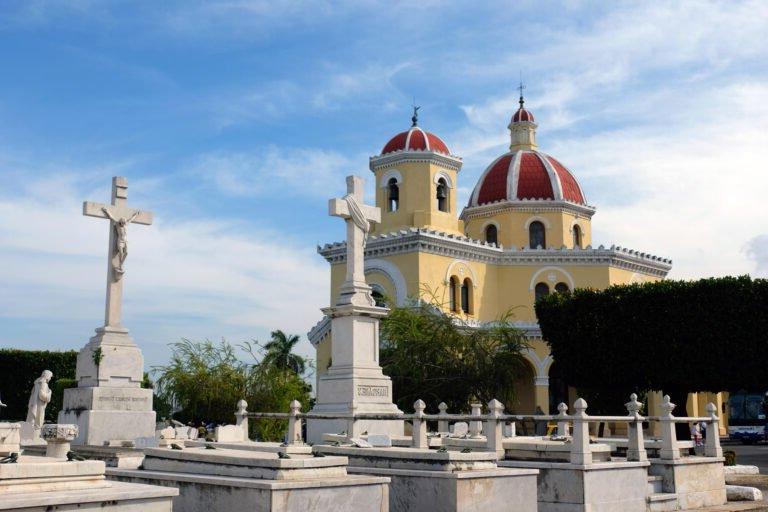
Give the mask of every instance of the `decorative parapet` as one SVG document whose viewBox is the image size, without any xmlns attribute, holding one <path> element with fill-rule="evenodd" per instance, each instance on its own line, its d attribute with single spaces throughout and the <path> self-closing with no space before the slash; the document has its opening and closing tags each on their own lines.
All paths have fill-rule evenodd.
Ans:
<svg viewBox="0 0 768 512">
<path fill-rule="evenodd" d="M 330 335 L 331 331 L 331 319 L 328 315 L 324 315 L 322 319 L 309 331 L 307 335 L 310 342 L 313 346 L 316 346 Z"/>
<path fill-rule="evenodd" d="M 515 199 L 517 200 L 504 199 L 476 206 L 468 206 L 464 208 L 459 218 L 465 221 L 480 217 L 488 217 L 505 211 L 510 210 L 534 213 L 543 212 L 554 212 L 567 211 L 585 215 L 591 218 L 596 211 L 596 207 L 590 205 L 586 205 L 566 200 L 556 200 L 548 199 L 533 198 L 529 199 Z"/>
<path fill-rule="evenodd" d="M 399 150 L 383 155 L 370 156 L 369 161 L 369 167 L 371 171 L 388 168 L 400 163 L 407 162 L 429 162 L 458 172 L 461 168 L 463 162 L 460 157 L 453 155 L 449 155 L 429 150 L 423 150 L 409 149 L 407 150 Z"/>
<path fill-rule="evenodd" d="M 664 278 L 672 267 L 672 260 L 615 245 L 606 248 L 602 245 L 595 249 L 589 246 L 583 249 L 579 248 L 569 249 L 564 246 L 560 248 L 536 249 L 497 246 L 497 245 L 459 235 L 423 228 L 410 228 L 405 230 L 377 235 L 369 236 L 366 244 L 365 253 L 366 258 L 380 257 L 418 251 L 448 256 L 453 258 L 499 265 L 580 265 L 587 266 L 606 265 L 637 272 L 641 272 L 657 277 Z M 331 264 L 346 262 L 346 243 L 338 242 L 317 247 L 318 252 Z"/>
</svg>

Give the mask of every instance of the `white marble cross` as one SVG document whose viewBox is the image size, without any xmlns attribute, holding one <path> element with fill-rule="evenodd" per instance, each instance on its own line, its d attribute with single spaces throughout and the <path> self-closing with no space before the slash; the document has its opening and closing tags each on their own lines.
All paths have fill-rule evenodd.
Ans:
<svg viewBox="0 0 768 512">
<path fill-rule="evenodd" d="M 112 197 L 110 205 L 101 204 L 87 201 L 83 203 L 83 215 L 110 220 L 110 230 L 107 285 L 105 316 L 105 327 L 122 328 L 121 308 L 122 304 L 122 277 L 125 273 L 124 264 L 128 254 L 127 227 L 129 223 L 151 225 L 153 221 L 153 216 L 152 212 L 130 209 L 127 204 L 127 190 L 128 186 L 126 177 L 112 177 Z"/>
<path fill-rule="evenodd" d="M 370 294 L 370 288 L 365 281 L 364 270 L 364 249 L 371 222 L 378 223 L 381 219 L 381 212 L 380 208 L 363 204 L 363 179 L 356 176 L 348 176 L 346 180 L 347 186 L 347 195 L 340 199 L 330 199 L 329 204 L 329 215 L 344 218 L 347 226 L 346 263 L 346 276 L 337 305 L 352 304 L 362 306 L 371 306 L 375 304 Z"/>
</svg>

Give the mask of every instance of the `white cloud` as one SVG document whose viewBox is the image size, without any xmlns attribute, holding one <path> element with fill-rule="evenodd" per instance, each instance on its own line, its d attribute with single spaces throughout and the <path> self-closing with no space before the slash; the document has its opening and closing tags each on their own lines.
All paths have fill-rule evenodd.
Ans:
<svg viewBox="0 0 768 512">
<path fill-rule="evenodd" d="M 328 195 L 328 183 L 343 183 L 344 177 L 366 160 L 359 156 L 355 159 L 334 150 L 329 150 L 306 148 L 282 148 L 275 145 L 251 152 L 216 152 L 202 155 L 193 166 L 192 172 L 204 179 L 210 180 L 223 192 L 232 195 L 259 195 L 277 191 L 283 197 Z"/>
<path fill-rule="evenodd" d="M 755 274 L 764 277 L 768 277 L 768 234 L 764 234 L 755 237 L 748 242 L 746 248 L 746 253 L 748 258 L 755 262 L 756 271 Z"/>
<path fill-rule="evenodd" d="M 303 334 L 322 316 L 318 308 L 327 302 L 327 265 L 308 244 L 282 236 L 278 237 L 261 227 L 246 227 L 230 222 L 186 221 L 157 215 L 154 226 L 131 226 L 129 230 L 130 249 L 125 280 L 125 309 L 129 328 L 135 327 L 146 339 L 136 339 L 155 359 L 148 358 L 150 364 L 163 363 L 168 356 L 164 345 L 183 337 L 198 338 L 231 334 L 238 341 L 264 336 L 275 328 Z M 64 344 L 73 339 L 87 340 L 89 332 L 67 332 L 69 322 L 91 323 L 94 328 L 102 323 L 108 228 L 106 222 L 80 216 L 81 198 L 100 199 L 87 194 L 85 184 L 75 179 L 42 177 L 31 181 L 28 189 L 0 197 L 0 281 L 3 285 L 0 301 L 1 316 L 60 327 L 55 339 L 48 340 L 49 347 L 76 348 Z M 45 191 L 55 185 L 55 202 Z M 0 342 L 18 344 L 21 340 L 11 340 L 6 337 Z M 305 342 L 301 352 L 313 353 Z"/>
</svg>

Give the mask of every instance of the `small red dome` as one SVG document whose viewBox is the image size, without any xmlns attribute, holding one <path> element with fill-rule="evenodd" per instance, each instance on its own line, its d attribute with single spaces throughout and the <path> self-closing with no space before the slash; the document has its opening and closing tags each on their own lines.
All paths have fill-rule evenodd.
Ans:
<svg viewBox="0 0 768 512">
<path fill-rule="evenodd" d="M 553 157 L 537 151 L 527 150 L 521 150 L 506 153 L 487 166 L 470 197 L 469 207 L 507 200 L 517 200 L 536 199 L 566 201 L 586 205 L 586 200 L 578 183 L 571 172 Z"/>
<path fill-rule="evenodd" d="M 381 155 L 398 151 L 430 151 L 450 155 L 450 152 L 446 144 L 437 136 L 429 132 L 423 130 L 417 126 L 413 126 L 407 131 L 399 133 L 390 139 L 381 151 Z"/>
<path fill-rule="evenodd" d="M 512 122 L 535 122 L 534 117 L 532 113 L 521 106 L 515 113 L 512 118 Z"/>
</svg>

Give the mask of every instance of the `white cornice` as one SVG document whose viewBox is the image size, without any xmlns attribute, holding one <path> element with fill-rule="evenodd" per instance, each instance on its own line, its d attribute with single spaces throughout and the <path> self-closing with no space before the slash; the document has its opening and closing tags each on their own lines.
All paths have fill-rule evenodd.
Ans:
<svg viewBox="0 0 768 512">
<path fill-rule="evenodd" d="M 534 249 L 510 247 L 506 248 L 461 236 L 427 229 L 411 228 L 406 230 L 369 237 L 366 244 L 365 258 L 374 258 L 413 252 L 423 252 L 443 255 L 456 259 L 508 266 L 546 265 L 610 266 L 664 278 L 672 267 L 672 260 L 617 246 L 579 249 L 558 248 Z M 318 252 L 330 263 L 334 264 L 346 261 L 346 243 L 340 242 L 318 246 Z"/>
<path fill-rule="evenodd" d="M 382 155 L 375 156 L 371 156 L 369 160 L 369 167 L 371 171 L 388 168 L 404 162 L 429 162 L 451 170 L 460 171 L 463 162 L 461 158 L 457 156 L 440 153 L 428 150 L 419 150 L 409 149 L 408 151 L 400 150 Z"/>
<path fill-rule="evenodd" d="M 331 318 L 325 314 L 322 319 L 313 327 L 308 334 L 308 338 L 311 344 L 316 347 L 320 343 L 326 339 L 331 335 Z M 527 322 L 517 321 L 512 323 L 515 327 L 521 330 L 526 337 L 532 339 L 541 339 L 541 331 L 538 322 Z M 458 319 L 455 321 L 471 329 L 495 324 L 497 322 L 486 322 L 475 320 Z"/>
<path fill-rule="evenodd" d="M 466 221 L 476 218 L 489 216 L 506 211 L 531 212 L 541 212 L 545 211 L 560 212 L 565 211 L 587 216 L 591 218 L 597 209 L 593 206 L 585 205 L 564 200 L 536 199 L 508 200 L 504 199 L 496 202 L 484 204 L 479 206 L 468 206 L 464 208 L 459 218 Z"/>
</svg>

